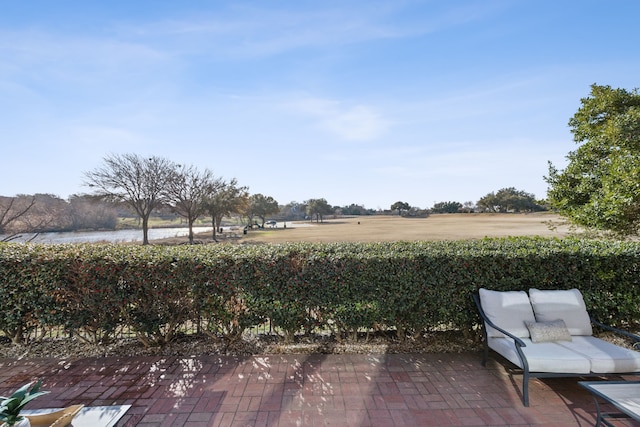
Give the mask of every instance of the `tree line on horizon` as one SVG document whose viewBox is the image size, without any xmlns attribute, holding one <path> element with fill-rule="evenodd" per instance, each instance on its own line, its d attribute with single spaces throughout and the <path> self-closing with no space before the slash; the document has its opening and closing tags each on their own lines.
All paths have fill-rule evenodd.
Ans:
<svg viewBox="0 0 640 427">
<path fill-rule="evenodd" d="M 0 240 L 7 240 L 6 234 L 53 230 L 114 229 L 125 205 L 141 219 L 146 244 L 149 215 L 154 212 L 168 211 L 185 219 L 190 226 L 190 241 L 194 241 L 191 226 L 195 220 L 203 215 L 210 215 L 213 227 L 213 238 L 224 216 L 239 215 L 247 219 L 247 225 L 259 224 L 253 218 L 261 218 L 263 227 L 266 216 L 277 215 L 283 219 L 314 219 L 321 222 L 325 215 L 369 215 L 382 213 L 356 204 L 341 207 L 332 206 L 324 199 L 311 199 L 302 203 L 294 202 L 281 206 L 271 197 L 259 194 L 249 195 L 248 187 L 239 186 L 235 178 L 227 181 L 215 176 L 208 168 L 202 171 L 192 166 L 187 167 L 160 157 L 144 157 L 134 154 L 106 156 L 102 167 L 85 173 L 85 184 L 94 190 L 91 194 L 73 195 L 66 201 L 49 194 L 0 196 Z M 620 237 L 636 236 L 640 228 L 640 96 L 638 89 L 628 90 L 593 84 L 589 96 L 581 99 L 581 106 L 569 122 L 576 143 L 581 145 L 566 156 L 569 162 L 565 170 L 559 170 L 549 161 L 549 175 L 543 178 L 549 185 L 547 200 L 537 202 L 533 195 L 511 187 L 486 194 L 475 203 L 450 201 L 437 202 L 429 209 L 416 208 L 404 201 L 395 202 L 386 213 L 407 216 L 419 216 L 434 213 L 487 212 L 529 212 L 552 209 L 582 228 Z"/>
<path fill-rule="evenodd" d="M 276 218 L 282 221 L 294 221 L 309 220 L 321 223 L 326 216 L 357 216 L 386 214 L 416 217 L 425 217 L 432 213 L 507 212 L 518 212 L 539 210 L 540 206 L 535 203 L 532 195 L 510 188 L 486 195 L 475 205 L 471 202 L 439 202 L 429 209 L 414 207 L 406 202 L 396 202 L 387 210 L 368 209 L 362 205 L 331 206 L 324 198 L 307 200 L 303 202 L 293 201 L 281 206 L 271 197 L 260 194 L 249 195 L 247 187 L 239 187 L 235 179 L 225 182 L 218 179 L 213 179 L 213 191 L 209 193 L 197 193 L 193 187 L 196 182 L 204 182 L 193 177 L 195 170 L 191 170 L 171 187 L 176 195 L 172 202 L 167 198 L 163 198 L 150 209 L 146 200 L 120 195 L 108 194 L 104 191 L 91 194 L 73 195 L 66 200 L 52 194 L 19 195 L 11 197 L 0 196 L 0 241 L 9 240 L 21 234 L 56 231 L 113 230 L 122 227 L 120 219 L 137 218 L 140 228 L 148 230 L 150 217 L 166 220 L 182 219 L 190 229 L 190 242 L 193 242 L 193 225 L 198 218 L 209 217 L 213 228 L 212 235 L 214 240 L 224 217 L 241 217 L 248 228 L 264 228 L 266 218 Z"/>
<path fill-rule="evenodd" d="M 119 219 L 132 212 L 139 219 L 143 233 L 143 244 L 148 244 L 149 220 L 153 214 L 173 215 L 182 218 L 189 228 L 188 238 L 190 243 L 194 242 L 193 224 L 200 218 L 205 216 L 211 219 L 213 240 L 222 225 L 223 218 L 235 215 L 246 219 L 247 228 L 258 227 L 262 229 L 268 216 L 275 216 L 287 220 L 312 219 L 320 223 L 326 215 L 368 215 L 381 213 L 355 204 L 342 207 L 330 205 L 324 198 L 306 200 L 302 203 L 292 202 L 281 207 L 273 197 L 260 194 L 250 195 L 248 187 L 239 185 L 235 178 L 228 180 L 215 176 L 211 170 L 182 165 L 165 158 L 155 156 L 147 157 L 129 153 L 106 155 L 101 166 L 84 174 L 84 185 L 92 190 L 90 194 L 74 195 L 66 201 L 50 194 L 20 195 L 13 197 L 0 196 L 0 240 L 9 240 L 19 233 L 36 233 L 46 231 L 115 230 Z M 432 213 L 446 213 L 480 211 L 495 212 L 522 212 L 542 209 L 531 194 L 510 187 L 485 195 L 474 207 L 472 203 L 446 202 L 436 203 L 432 209 L 422 209 L 410 206 L 407 202 L 396 202 L 387 213 L 411 216 L 426 216 Z"/>
</svg>

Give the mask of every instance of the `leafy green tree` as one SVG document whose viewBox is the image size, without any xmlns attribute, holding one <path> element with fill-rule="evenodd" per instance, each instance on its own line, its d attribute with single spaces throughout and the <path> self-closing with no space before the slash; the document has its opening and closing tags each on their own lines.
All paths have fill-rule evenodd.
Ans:
<svg viewBox="0 0 640 427">
<path fill-rule="evenodd" d="M 545 209 L 536 202 L 534 195 L 521 190 L 518 190 L 513 187 L 504 188 L 495 193 L 490 193 L 481 198 L 477 203 L 477 207 L 488 212 L 498 212 L 502 213 L 511 212 L 526 212 L 539 211 Z"/>
<path fill-rule="evenodd" d="M 305 202 L 307 206 L 307 215 L 313 218 L 315 215 L 316 219 L 316 222 L 322 222 L 324 215 L 328 215 L 334 213 L 334 208 L 323 198 L 319 199 L 311 199 Z"/>
<path fill-rule="evenodd" d="M 280 207 L 280 211 L 279 215 L 286 220 L 303 220 L 306 215 L 306 204 L 297 202 L 296 201 L 292 201 L 285 205 Z"/>
<path fill-rule="evenodd" d="M 463 206 L 460 202 L 448 202 L 441 202 L 435 203 L 431 210 L 434 213 L 455 213 L 460 212 Z"/>
<path fill-rule="evenodd" d="M 529 212 L 542 210 L 542 207 L 537 204 L 535 196 L 522 190 L 518 190 L 513 187 L 510 187 L 499 190 L 496 194 L 497 198 L 504 207 L 506 212 Z"/>
<path fill-rule="evenodd" d="M 249 197 L 249 201 L 246 212 L 246 216 L 248 217 L 250 226 L 253 222 L 253 218 L 257 216 L 261 219 L 261 223 L 260 227 L 263 228 L 266 220 L 266 216 L 280 212 L 279 211 L 279 207 L 277 201 L 270 196 L 265 196 L 261 194 L 254 194 Z"/>
<path fill-rule="evenodd" d="M 221 226 L 222 220 L 224 216 L 228 216 L 234 213 L 242 213 L 247 209 L 249 202 L 248 187 L 239 187 L 234 177 L 230 182 L 223 182 L 221 188 L 211 194 L 205 199 L 204 206 L 207 212 L 212 217 L 213 235 L 213 240 L 217 240 L 216 235 L 217 231 Z"/>
<path fill-rule="evenodd" d="M 351 204 L 340 208 L 342 212 L 343 215 L 370 215 L 374 213 L 371 209 L 367 209 L 362 205 L 355 204 Z"/>
<path fill-rule="evenodd" d="M 549 175 L 545 178 L 549 186 L 547 197 L 550 205 L 574 224 L 601 231 L 609 231 L 620 236 L 636 235 L 640 226 L 640 95 L 637 90 L 613 89 L 609 86 L 601 86 L 593 84 L 589 97 L 581 99 L 581 106 L 569 122 L 576 143 L 581 145 L 567 155 L 568 165 L 561 172 L 549 161 Z"/>
<path fill-rule="evenodd" d="M 470 201 L 466 201 L 463 205 L 462 212 L 467 213 L 471 213 L 475 211 L 476 205 L 474 202 Z"/>
<path fill-rule="evenodd" d="M 392 212 L 394 210 L 398 211 L 398 215 L 401 216 L 403 211 L 409 211 L 411 207 L 407 202 L 396 201 L 391 207 Z"/>
<path fill-rule="evenodd" d="M 500 205 L 495 193 L 496 192 L 492 192 L 487 194 L 481 198 L 477 201 L 476 205 L 481 211 L 490 212 L 498 212 L 500 208 Z"/>
</svg>

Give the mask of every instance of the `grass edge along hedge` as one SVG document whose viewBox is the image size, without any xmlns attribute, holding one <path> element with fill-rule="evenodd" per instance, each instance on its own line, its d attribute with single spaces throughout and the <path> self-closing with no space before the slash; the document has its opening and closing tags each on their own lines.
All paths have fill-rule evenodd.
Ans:
<svg viewBox="0 0 640 427">
<path fill-rule="evenodd" d="M 23 341 L 36 328 L 66 328 L 95 343 L 106 343 L 122 329 L 132 330 L 145 345 L 161 345 L 172 341 L 184 324 L 196 322 L 211 336 L 239 339 L 245 330 L 270 320 L 289 341 L 297 334 L 316 330 L 331 331 L 338 339 L 355 336 L 357 331 L 376 329 L 396 330 L 398 338 L 442 328 L 474 334 L 479 319 L 470 295 L 482 287 L 496 290 L 561 289 L 579 288 L 590 312 L 599 320 L 619 327 L 634 328 L 640 323 L 639 292 L 640 244 L 634 242 L 576 239 L 523 238 L 494 238 L 479 240 L 424 242 L 346 243 L 298 243 L 271 245 L 144 246 L 109 244 L 77 244 L 61 245 L 0 243 L 0 331 L 16 342 Z"/>
</svg>

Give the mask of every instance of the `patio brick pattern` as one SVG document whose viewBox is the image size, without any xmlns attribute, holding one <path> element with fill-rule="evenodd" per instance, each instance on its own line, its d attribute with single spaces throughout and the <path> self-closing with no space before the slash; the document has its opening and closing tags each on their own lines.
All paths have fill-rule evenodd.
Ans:
<svg viewBox="0 0 640 427">
<path fill-rule="evenodd" d="M 486 368 L 481 366 L 479 353 L 456 354 L 270 355 L 239 357 L 230 356 L 101 358 L 18 360 L 0 359 L 0 394 L 6 395 L 25 383 L 40 378 L 44 380 L 43 388 L 52 392 L 29 403 L 28 408 L 59 407 L 80 403 L 90 406 L 121 404 L 132 404 L 131 408 L 119 422 L 118 426 L 158 427 L 163 426 L 352 426 L 356 427 L 393 426 L 593 426 L 595 419 L 595 406 L 591 395 L 577 384 L 577 378 L 532 380 L 530 386 L 531 407 L 525 408 L 521 402 L 521 374 L 512 374 L 500 363 L 491 359 Z M 628 422 L 620 425 L 638 425 Z"/>
</svg>

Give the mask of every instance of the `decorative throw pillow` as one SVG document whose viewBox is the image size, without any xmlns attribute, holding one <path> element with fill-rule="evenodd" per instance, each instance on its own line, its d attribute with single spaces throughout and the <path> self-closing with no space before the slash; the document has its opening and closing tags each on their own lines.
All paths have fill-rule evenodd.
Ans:
<svg viewBox="0 0 640 427">
<path fill-rule="evenodd" d="M 562 319 L 558 319 L 558 320 L 542 322 L 537 322 L 525 321 L 525 324 L 529 330 L 532 342 L 536 343 L 562 341 L 572 341 L 572 339 L 568 329 L 565 323 Z"/>
</svg>

